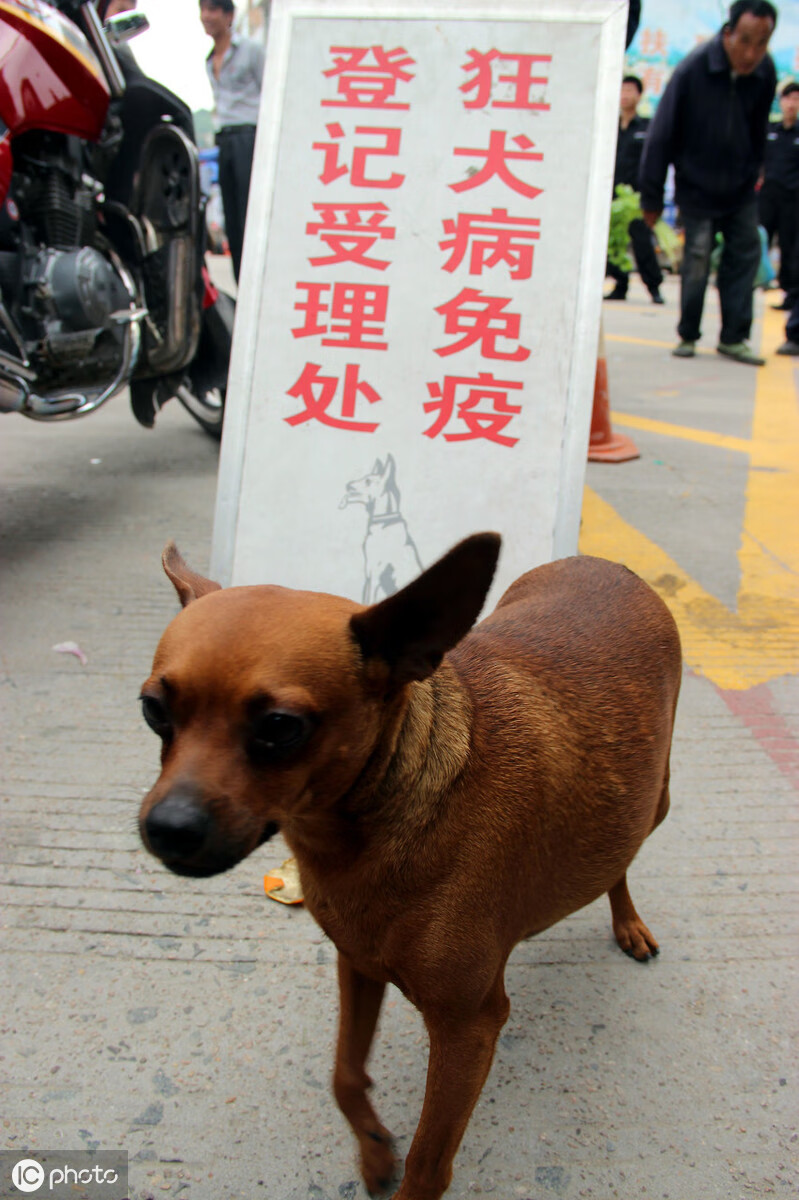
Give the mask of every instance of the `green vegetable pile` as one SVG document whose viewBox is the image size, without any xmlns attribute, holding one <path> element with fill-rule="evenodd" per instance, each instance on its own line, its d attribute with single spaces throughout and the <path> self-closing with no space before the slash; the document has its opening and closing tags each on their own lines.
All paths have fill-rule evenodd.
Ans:
<svg viewBox="0 0 799 1200">
<path fill-rule="evenodd" d="M 632 220 L 641 218 L 640 194 L 627 184 L 618 184 L 615 190 L 615 196 L 611 204 L 611 212 L 608 247 L 608 260 L 614 265 L 626 272 L 632 271 L 634 265 L 627 251 L 629 240 L 629 225 Z M 653 231 L 658 244 L 668 260 L 673 270 L 677 268 L 679 253 L 679 239 L 670 225 L 661 217 L 657 222 Z"/>
</svg>

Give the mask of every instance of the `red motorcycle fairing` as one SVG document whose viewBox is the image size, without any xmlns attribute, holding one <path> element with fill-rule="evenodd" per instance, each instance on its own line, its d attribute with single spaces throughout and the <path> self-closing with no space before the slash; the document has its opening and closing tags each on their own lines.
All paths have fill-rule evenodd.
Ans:
<svg viewBox="0 0 799 1200">
<path fill-rule="evenodd" d="M 87 40 L 76 26 L 43 0 L 0 0 L 0 116 L 13 137 L 33 129 L 50 130 L 97 142 L 103 129 L 109 102 L 109 89 L 99 63 Z"/>
</svg>

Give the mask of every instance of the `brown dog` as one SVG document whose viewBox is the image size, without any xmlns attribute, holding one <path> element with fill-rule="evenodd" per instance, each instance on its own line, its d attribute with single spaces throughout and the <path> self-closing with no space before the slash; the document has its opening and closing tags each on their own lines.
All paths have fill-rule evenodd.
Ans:
<svg viewBox="0 0 799 1200">
<path fill-rule="evenodd" d="M 670 743 L 681 672 L 678 631 L 663 601 L 631 571 L 597 558 L 571 558 L 540 567 L 514 582 L 490 617 L 470 631 L 491 584 L 501 539 L 493 533 L 467 538 L 406 588 L 370 608 L 334 596 L 261 586 L 226 589 L 190 571 L 172 544 L 163 563 L 184 607 L 163 635 L 142 698 L 145 719 L 163 740 L 161 776 L 143 803 L 140 821 L 144 843 L 174 871 L 196 877 L 231 868 L 280 828 L 297 859 L 307 907 L 338 948 L 341 1006 L 334 1093 L 359 1142 L 363 1177 L 370 1191 L 388 1186 L 394 1169 L 391 1140 L 369 1102 L 366 1063 L 386 983 L 394 983 L 422 1012 L 430 1037 L 427 1090 L 397 1200 L 438 1200 L 450 1184 L 453 1158 L 488 1072 L 509 1005 L 503 982 L 504 966 L 513 946 L 608 892 L 615 935 L 623 950 L 644 961 L 658 946 L 632 905 L 625 874 L 640 845 L 667 813 Z M 478 875 L 492 879 L 489 894 L 473 886 Z"/>
</svg>

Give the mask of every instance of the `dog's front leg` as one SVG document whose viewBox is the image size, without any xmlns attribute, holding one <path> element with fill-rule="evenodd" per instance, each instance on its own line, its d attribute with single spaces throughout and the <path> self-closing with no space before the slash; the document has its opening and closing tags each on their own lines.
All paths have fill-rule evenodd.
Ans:
<svg viewBox="0 0 799 1200">
<path fill-rule="evenodd" d="M 510 1010 L 501 974 L 491 993 L 476 1013 L 455 1016 L 451 1011 L 423 1012 L 430 1037 L 430 1049 L 426 1090 L 422 1114 L 407 1158 L 404 1179 L 394 1200 L 439 1200 L 450 1184 L 454 1157 L 490 1069 L 498 1036 Z"/>
<path fill-rule="evenodd" d="M 392 1136 L 380 1123 L 366 1093 L 372 1082 L 365 1069 L 386 985 L 371 979 L 358 972 L 344 955 L 338 954 L 338 969 L 340 996 L 340 1022 L 333 1085 L 337 1102 L 353 1129 L 360 1146 L 362 1176 L 370 1193 L 388 1188 L 394 1174 L 395 1161 L 391 1146 Z"/>
</svg>

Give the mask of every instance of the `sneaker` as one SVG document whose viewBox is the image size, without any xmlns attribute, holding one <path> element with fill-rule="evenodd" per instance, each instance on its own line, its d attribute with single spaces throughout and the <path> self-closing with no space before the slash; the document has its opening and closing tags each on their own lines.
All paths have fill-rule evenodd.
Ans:
<svg viewBox="0 0 799 1200">
<path fill-rule="evenodd" d="M 621 301 L 626 300 L 627 290 L 623 289 L 617 284 L 610 293 L 604 296 L 603 299 L 606 300 Z"/>
<path fill-rule="evenodd" d="M 799 343 L 793 341 L 789 339 L 777 348 L 776 353 L 779 355 L 792 356 L 799 356 Z"/>
<path fill-rule="evenodd" d="M 735 361 L 750 365 L 759 366 L 765 365 L 765 359 L 756 355 L 747 344 L 745 341 L 731 344 L 719 343 L 717 347 L 717 352 L 722 355 L 732 359 Z"/>
<path fill-rule="evenodd" d="M 659 305 L 665 304 L 665 301 L 660 292 L 659 289 L 655 289 L 651 294 L 652 303 Z"/>
<path fill-rule="evenodd" d="M 687 341 L 683 340 L 672 351 L 673 356 L 681 358 L 689 358 L 695 356 L 695 347 L 696 343 L 693 341 Z"/>
</svg>

